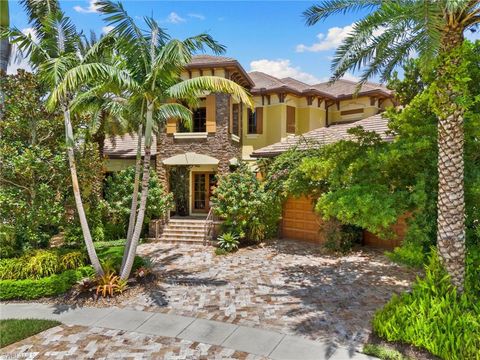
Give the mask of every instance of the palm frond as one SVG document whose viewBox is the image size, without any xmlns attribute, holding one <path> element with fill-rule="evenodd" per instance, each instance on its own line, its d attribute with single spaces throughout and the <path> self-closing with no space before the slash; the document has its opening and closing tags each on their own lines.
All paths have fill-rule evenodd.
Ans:
<svg viewBox="0 0 480 360">
<path fill-rule="evenodd" d="M 117 69 L 116 67 L 100 63 L 89 63 L 85 64 L 81 64 L 67 71 L 62 80 L 55 89 L 51 92 L 48 103 L 50 109 L 54 108 L 57 103 L 63 99 L 70 93 L 75 91 L 82 85 L 92 82 L 92 83 L 101 81 L 112 82 L 122 88 L 135 90 L 139 87 L 136 83 L 126 71 Z"/>
<path fill-rule="evenodd" d="M 205 52 L 207 48 L 211 49 L 217 56 L 226 52 L 226 47 L 213 39 L 209 34 L 203 33 L 198 35 L 190 37 L 182 41 L 184 45 L 191 53 L 200 52 Z"/>
<path fill-rule="evenodd" d="M 50 58 L 41 63 L 38 68 L 39 72 L 39 76 L 45 84 L 47 84 L 52 87 L 54 87 L 62 81 L 66 73 L 79 62 L 76 54 L 69 53 L 71 54 L 66 54 L 60 57 L 56 57 Z"/>
<path fill-rule="evenodd" d="M 20 3 L 23 7 L 28 15 L 29 21 L 37 31 L 41 32 L 43 19 L 45 19 L 47 15 L 60 11 L 60 5 L 58 0 L 21 0 Z"/>
<path fill-rule="evenodd" d="M 180 120 L 185 127 L 191 130 L 193 126 L 192 118 L 192 114 L 191 110 L 181 104 L 175 103 L 166 103 L 168 104 L 163 104 L 157 109 L 156 114 L 157 126 L 159 126 L 166 122 L 169 119 L 174 118 Z"/>
<path fill-rule="evenodd" d="M 132 60 L 136 57 L 138 62 L 139 56 L 142 60 L 142 63 L 145 70 L 148 69 L 149 60 L 148 55 L 150 50 L 146 39 L 143 32 L 135 23 L 133 19 L 124 8 L 121 2 L 114 2 L 106 0 L 96 2 L 100 12 L 105 15 L 105 20 L 109 26 L 113 26 L 112 35 L 122 39 L 123 41 L 123 49 L 129 52 L 129 56 Z"/>
<path fill-rule="evenodd" d="M 400 65 L 413 54 L 417 55 L 425 59 L 424 64 L 428 64 L 430 60 L 434 58 L 440 46 L 443 14 L 442 9 L 435 3 L 419 1 L 395 1 L 385 2 L 373 12 L 354 24 L 351 32 L 343 41 L 336 51 L 332 64 L 333 80 L 340 78 L 348 71 L 363 71 L 359 84 L 366 82 L 372 76 L 379 75 L 382 81 L 388 79 L 395 68 Z"/>
<path fill-rule="evenodd" d="M 384 1 L 380 0 L 325 0 L 318 4 L 312 6 L 302 13 L 308 26 L 312 26 L 318 22 L 324 20 L 330 16 L 338 14 L 345 14 L 349 12 L 354 12 L 362 10 L 366 8 L 371 9 L 377 8 Z"/>
<path fill-rule="evenodd" d="M 223 78 L 215 76 L 202 76 L 185 80 L 179 83 L 174 85 L 167 90 L 167 94 L 175 99 L 181 99 L 190 98 L 193 96 L 198 96 L 206 91 L 231 94 L 237 101 L 239 101 L 253 109 L 254 103 L 250 94 L 242 87 L 233 81 Z"/>
<path fill-rule="evenodd" d="M 75 26 L 69 17 L 65 16 L 64 12 L 57 11 L 57 12 L 46 15 L 42 22 L 42 30 L 45 36 L 39 40 L 42 46 L 49 51 L 51 57 L 58 57 L 65 53 L 73 53 L 77 51 L 81 40 Z"/>
<path fill-rule="evenodd" d="M 18 28 L 15 27 L 10 30 L 6 29 L 2 29 L 0 32 L 0 38 L 9 38 L 10 43 L 14 44 L 17 48 L 16 61 L 20 61 L 25 58 L 30 58 L 30 63 L 34 69 L 42 62 L 50 58 L 50 56 L 47 51 L 34 40 L 31 34 L 25 34 Z"/>
</svg>

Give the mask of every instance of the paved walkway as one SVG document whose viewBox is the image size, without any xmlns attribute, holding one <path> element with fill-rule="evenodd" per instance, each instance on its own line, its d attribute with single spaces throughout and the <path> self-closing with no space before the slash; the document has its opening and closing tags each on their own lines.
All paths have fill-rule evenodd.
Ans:
<svg viewBox="0 0 480 360">
<path fill-rule="evenodd" d="M 135 334 L 137 341 L 145 335 L 160 336 L 164 338 L 188 340 L 187 344 L 197 347 L 203 344 L 210 344 L 224 350 L 224 355 L 230 350 L 241 352 L 242 357 L 224 356 L 220 355 L 216 358 L 247 358 L 251 355 L 273 359 L 300 359 L 304 360 L 313 359 L 317 360 L 324 359 L 334 360 L 345 359 L 364 360 L 373 358 L 325 341 L 313 341 L 301 337 L 283 334 L 278 332 L 243 326 L 223 322 L 176 315 L 116 308 L 76 308 L 64 305 L 50 305 L 35 303 L 13 303 L 9 304 L 0 304 L 0 318 L 32 318 L 55 319 L 68 326 L 62 330 L 75 329 L 80 332 L 83 327 L 89 327 L 94 332 L 102 332 L 101 328 L 114 330 L 114 339 L 118 340 L 118 336 L 127 333 Z M 21 350 L 28 351 L 28 339 L 22 342 L 23 347 L 16 348 L 12 345 L 2 350 L 3 356 L 10 356 Z M 57 358 L 70 357 L 74 355 L 75 341 L 81 338 L 73 333 L 69 341 L 72 343 L 70 349 Z M 58 339 L 61 326 L 47 331 L 47 335 L 53 340 Z M 121 357 L 129 357 L 127 345 L 120 344 L 120 348 L 123 352 Z M 165 352 L 163 358 L 200 358 L 194 354 L 190 357 L 169 356 Z M 142 352 L 136 354 L 133 358 L 142 358 Z M 116 358 L 115 354 L 107 354 L 106 358 Z M 155 346 L 155 340 L 149 347 Z M 100 358 L 97 353 L 94 358 Z"/>
<path fill-rule="evenodd" d="M 301 336 L 311 340 L 330 341 L 340 346 L 360 350 L 371 334 L 371 320 L 375 311 L 385 305 L 393 294 L 406 291 L 417 275 L 414 271 L 393 263 L 378 250 L 362 248 L 344 256 L 334 256 L 327 254 L 318 244 L 283 240 L 270 241 L 263 247 L 248 247 L 226 256 L 215 256 L 211 247 L 149 243 L 139 246 L 138 253 L 152 260 L 157 280 L 146 287 L 116 298 L 116 305 L 121 308 L 175 314 L 270 330 L 295 336 Z"/>
</svg>

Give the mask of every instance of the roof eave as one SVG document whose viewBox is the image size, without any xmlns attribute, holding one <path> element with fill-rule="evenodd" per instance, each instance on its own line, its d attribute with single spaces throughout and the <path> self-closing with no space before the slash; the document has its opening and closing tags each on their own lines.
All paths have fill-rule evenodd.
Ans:
<svg viewBox="0 0 480 360">
<path fill-rule="evenodd" d="M 237 60 L 225 60 L 227 61 L 209 62 L 189 63 L 183 67 L 188 70 L 195 69 L 209 69 L 217 67 L 227 67 L 232 66 L 237 68 L 241 73 L 247 81 L 252 89 L 255 85 L 253 81 Z"/>
</svg>

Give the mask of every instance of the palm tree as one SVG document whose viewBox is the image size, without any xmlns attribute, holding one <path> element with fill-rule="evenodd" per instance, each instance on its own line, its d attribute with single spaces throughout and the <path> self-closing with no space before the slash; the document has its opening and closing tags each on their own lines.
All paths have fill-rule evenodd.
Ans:
<svg viewBox="0 0 480 360">
<path fill-rule="evenodd" d="M 10 57 L 10 44 L 7 37 L 0 40 L 0 71 L 6 72 Z M 9 23 L 9 11 L 8 0 L 0 0 L 0 28 L 9 28 L 10 24 Z M 2 97 L 3 99 L 3 94 Z"/>
<path fill-rule="evenodd" d="M 35 42 L 30 34 L 25 35 L 16 27 L 1 36 L 8 36 L 12 43 L 16 45 L 24 57 L 29 57 L 32 68 L 36 70 L 41 81 L 50 88 L 49 107 L 53 111 L 58 104 L 64 114 L 67 153 L 68 157 L 72 181 L 74 197 L 86 247 L 91 262 L 97 274 L 102 275 L 103 270 L 97 256 L 83 206 L 77 175 L 74 152 L 75 144 L 70 112 L 70 106 L 73 96 L 72 92 L 64 92 L 61 97 L 56 97 L 56 88 L 63 80 L 69 69 L 78 68 L 91 77 L 101 78 L 104 73 L 116 74 L 116 79 L 124 79 L 115 67 L 104 64 L 89 62 L 95 60 L 98 53 L 104 46 L 104 42 L 100 41 L 86 52 L 83 56 L 79 50 L 80 37 L 71 21 L 62 12 L 55 10 L 55 12 L 42 12 L 43 17 L 35 26 L 35 35 L 39 39 Z M 37 7 L 32 12 L 39 11 Z M 38 4 L 37 0 L 31 3 Z"/>
<path fill-rule="evenodd" d="M 119 2 L 101 1 L 96 3 L 106 18 L 107 24 L 114 27 L 110 34 L 118 40 L 117 45 L 127 70 L 113 74 L 108 68 L 104 73 L 99 67 L 95 67 L 95 75 L 101 74 L 106 79 L 110 76 L 121 76 L 114 81 L 125 84 L 130 95 L 129 102 L 133 108 L 138 109 L 139 124 L 143 124 L 144 150 L 140 202 L 131 239 L 125 246 L 123 265 L 119 274 L 123 280 L 129 277 L 143 225 L 148 192 L 152 138 L 152 132 L 169 118 L 176 118 L 188 124 L 191 120 L 191 110 L 179 103 L 172 103 L 171 99 L 181 100 L 193 105 L 204 91 L 228 93 L 252 108 L 252 99 L 241 86 L 230 80 L 213 76 L 208 76 L 180 81 L 180 71 L 191 59 L 193 53 L 209 48 L 216 53 L 224 52 L 224 47 L 215 42 L 208 34 L 201 34 L 182 41 L 170 38 L 158 25 L 153 18 L 144 18 L 147 30 L 141 30 Z M 94 80 L 93 72 L 83 66 L 67 71 L 62 81 L 52 93 L 51 99 L 62 99 L 70 92 L 78 88 L 87 81 Z"/>
<path fill-rule="evenodd" d="M 313 25 L 332 15 L 367 9 L 371 10 L 369 14 L 354 24 L 352 32 L 346 37 L 338 48 L 332 64 L 333 72 L 332 80 L 338 79 L 349 70 L 363 70 L 360 82 L 364 82 L 373 75 L 380 75 L 382 82 L 389 78 L 394 68 L 402 64 L 413 54 L 418 54 L 424 64 L 435 65 L 437 74 L 437 81 L 431 88 L 435 111 L 438 117 L 438 172 L 439 178 L 438 197 L 437 244 L 439 253 L 454 285 L 463 292 L 465 273 L 465 225 L 463 142 L 463 115 L 466 109 L 460 100 L 467 95 L 467 87 L 460 82 L 465 80 L 465 66 L 462 62 L 462 45 L 464 41 L 464 31 L 477 29 L 480 22 L 480 6 L 478 0 L 416 0 L 393 0 L 389 1 L 369 0 L 326 0 L 307 9 L 304 14 L 308 25 Z"/>
</svg>

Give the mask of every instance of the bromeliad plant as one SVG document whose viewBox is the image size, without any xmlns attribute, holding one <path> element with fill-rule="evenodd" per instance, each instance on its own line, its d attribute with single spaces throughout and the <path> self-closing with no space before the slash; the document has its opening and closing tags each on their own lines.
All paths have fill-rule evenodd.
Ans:
<svg viewBox="0 0 480 360">
<path fill-rule="evenodd" d="M 237 250 L 240 242 L 239 243 L 239 238 L 237 234 L 231 232 L 227 232 L 225 233 L 224 233 L 218 238 L 217 243 L 219 247 L 227 252 L 232 252 Z"/>
</svg>

